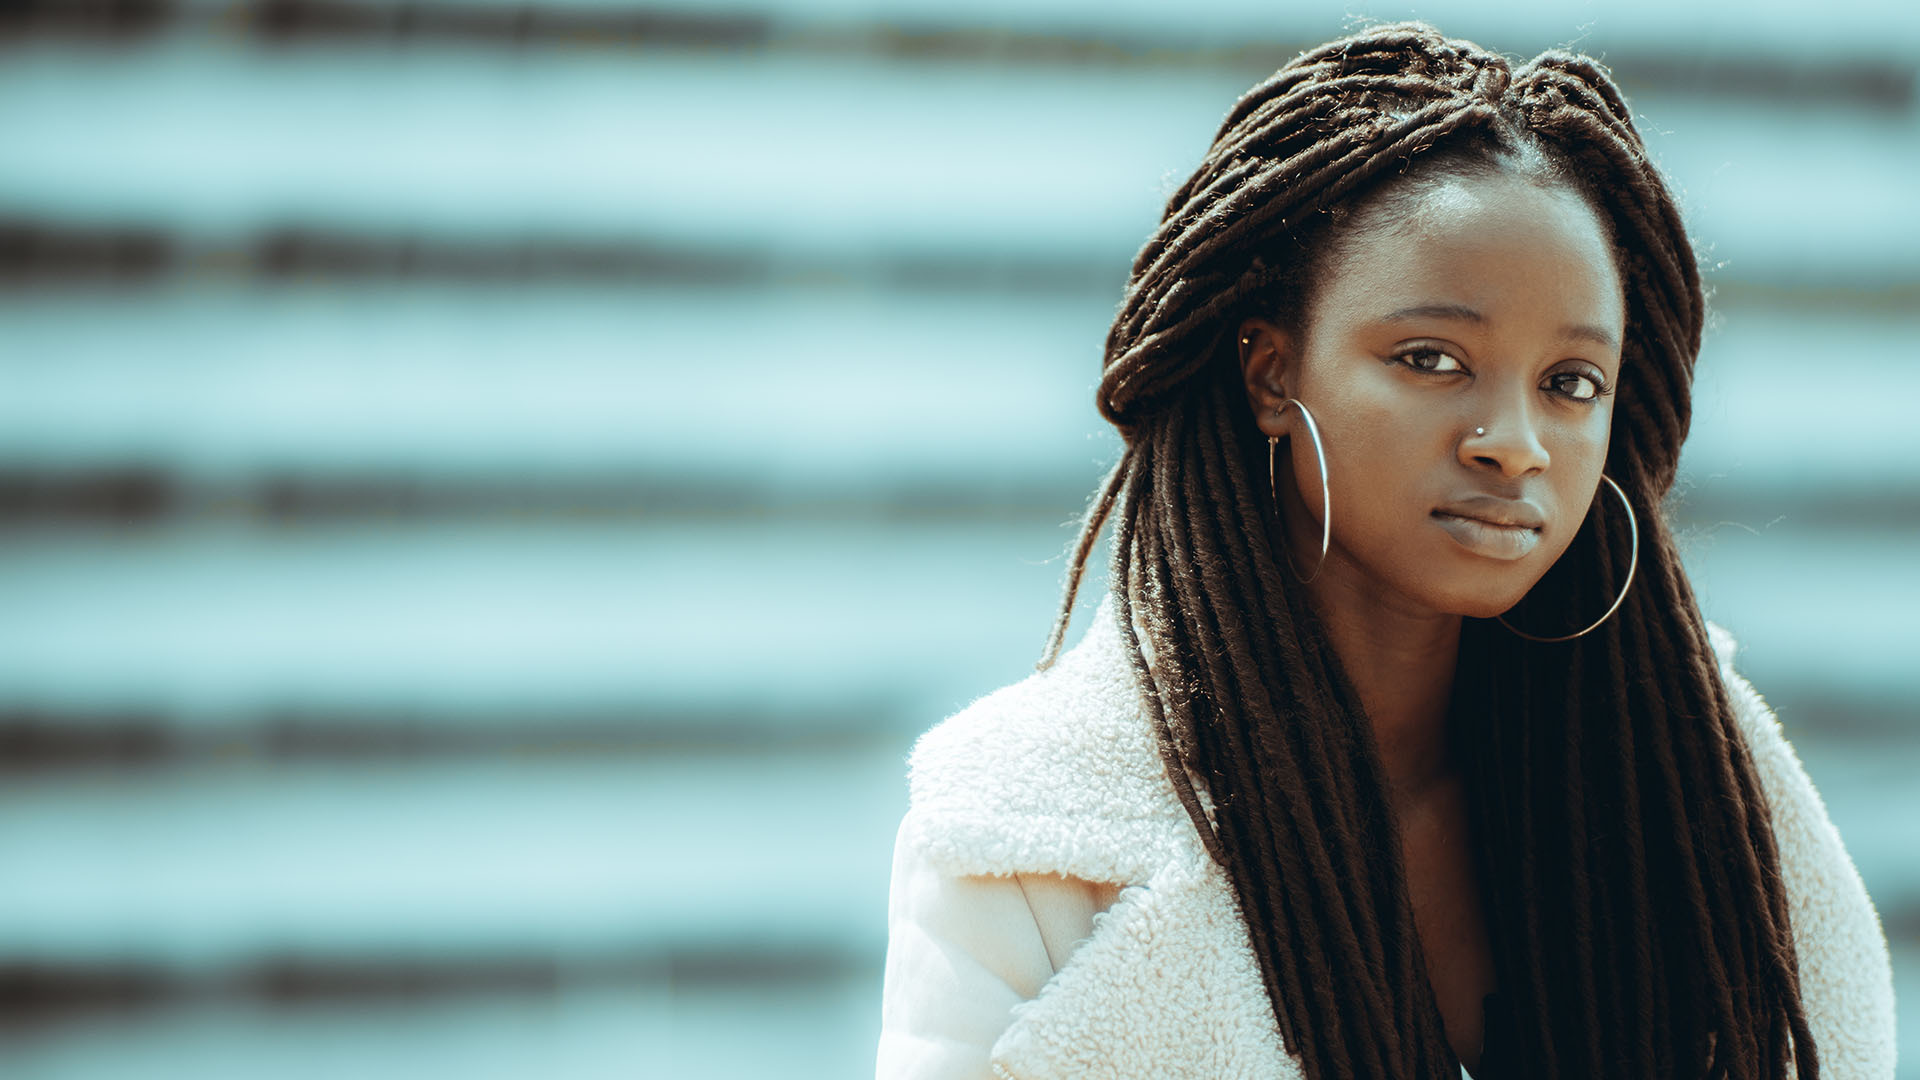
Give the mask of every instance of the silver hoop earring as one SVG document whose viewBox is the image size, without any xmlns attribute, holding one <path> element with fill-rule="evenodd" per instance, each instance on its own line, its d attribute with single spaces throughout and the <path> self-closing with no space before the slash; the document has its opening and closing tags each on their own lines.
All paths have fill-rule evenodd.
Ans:
<svg viewBox="0 0 1920 1080">
<path fill-rule="evenodd" d="M 1287 405 L 1297 405 L 1305 422 L 1316 452 L 1322 490 L 1322 526 L 1321 557 L 1312 575 L 1301 577 L 1288 551 L 1283 546 L 1283 555 L 1295 576 L 1304 584 L 1313 580 L 1324 566 L 1330 547 L 1330 492 L 1323 444 L 1315 421 L 1303 402 L 1289 397 L 1273 413 L 1278 419 Z M 1280 513 L 1280 502 L 1277 495 L 1277 484 L 1275 479 L 1278 435 L 1269 435 L 1269 467 L 1270 493 L 1274 499 L 1276 518 Z"/>
<path fill-rule="evenodd" d="M 1550 643 L 1570 640 L 1586 634 L 1605 622 L 1622 604 L 1632 583 L 1637 566 L 1638 542 L 1637 518 L 1623 490 L 1602 472 L 1601 477 L 1615 491 L 1626 510 L 1629 522 L 1631 540 L 1629 572 L 1620 592 L 1606 612 L 1596 621 L 1577 633 L 1555 637 L 1540 637 L 1519 630 L 1506 621 L 1504 616 L 1495 616 L 1500 622 L 1515 634 L 1533 641 Z"/>
</svg>

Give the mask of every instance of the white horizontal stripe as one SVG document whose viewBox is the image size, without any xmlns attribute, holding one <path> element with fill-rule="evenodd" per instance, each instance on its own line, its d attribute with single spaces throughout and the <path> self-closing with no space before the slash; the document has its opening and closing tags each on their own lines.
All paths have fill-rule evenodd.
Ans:
<svg viewBox="0 0 1920 1080">
<path fill-rule="evenodd" d="M 0 202 L 14 211 L 80 221 L 135 221 L 231 241 L 276 224 L 497 237 L 561 233 L 607 242 L 626 236 L 728 249 L 815 254 L 936 251 L 1127 260 L 1156 225 L 1164 195 L 1195 167 L 1224 112 L 1252 80 L 1238 73 L 944 65 L 773 54 L 724 57 L 567 51 L 521 55 L 446 49 L 347 52 L 160 45 L 111 53 L 76 53 L 48 46 L 12 54 L 0 69 Z M 1920 275 L 1906 203 L 1920 159 L 1915 117 L 1830 106 L 1636 99 L 1651 145 L 1686 192 L 1695 230 L 1738 276 Z"/>
<path fill-rule="evenodd" d="M 1111 302 L 1094 297 L 918 296 L 823 290 L 466 290 L 417 288 L 160 294 L 113 300 L 38 298 L 1 307 L 0 463 L 50 468 L 141 462 L 203 480 L 249 479 L 276 468 L 313 476 L 352 471 L 466 479 L 632 470 L 746 484 L 803 498 L 927 484 L 986 491 L 1015 478 L 1073 490 L 1089 486 L 1120 445 L 1093 405 Z M 1808 490 L 1920 489 L 1920 425 L 1908 423 L 1905 398 L 1873 389 L 1897 374 L 1920 328 L 1914 315 L 1786 312 L 1731 309 L 1707 339 L 1696 375 L 1694 424 L 1682 464 L 1703 492 L 1790 501 Z"/>
<path fill-rule="evenodd" d="M 1118 445 L 1092 404 L 1110 301 L 1094 298 L 921 299 L 810 291 L 565 291 L 514 288 L 473 292 L 428 289 L 270 292 L 169 300 L 36 301 L 0 309 L 0 336 L 13 344 L 0 357 L 0 460 L 60 463 L 135 459 L 215 476 L 276 466 L 303 469 L 605 470 L 627 468 L 743 476 L 770 486 L 900 480 L 987 481 L 1029 470 L 1081 472 Z"/>
<path fill-rule="evenodd" d="M 889 725 L 943 709 L 1030 671 L 1051 621 L 1069 527 L 798 523 L 774 518 L 732 526 L 641 524 L 193 531 L 15 540 L 0 568 L 0 697 L 19 706 L 146 707 L 222 721 L 277 707 L 504 711 L 632 705 L 656 710 L 717 705 L 815 715 L 838 702 L 894 703 Z M 1838 532 L 1786 514 L 1786 520 L 1718 524 L 1683 548 L 1707 617 L 1723 622 L 1751 653 L 1761 691 L 1836 692 L 1846 699 L 1892 702 L 1920 697 L 1904 619 L 1920 596 L 1905 532 Z"/>
<path fill-rule="evenodd" d="M 1031 671 L 1051 622 L 1070 528 L 1006 526 L 796 524 L 772 519 L 731 528 L 656 525 L 168 532 L 129 544 L 115 538 L 12 540 L 0 578 L 0 700 L 15 703 L 150 707 L 219 719 L 275 705 L 471 708 L 487 712 L 611 706 L 793 708 L 805 716 L 844 702 L 889 702 L 908 723 Z"/>
<path fill-rule="evenodd" d="M 11 781 L 0 815 L 0 858 L 9 869 L 10 887 L 0 892 L 0 954 L 103 960 L 147 959 L 188 970 L 221 967 L 275 952 L 310 960 L 337 955 L 405 963 L 502 954 L 603 964 L 624 954 L 640 959 L 717 946 L 877 952 L 883 947 L 889 850 L 906 795 L 905 740 L 858 752 L 553 761 L 521 760 L 255 769 L 225 767 L 106 780 Z"/>
</svg>

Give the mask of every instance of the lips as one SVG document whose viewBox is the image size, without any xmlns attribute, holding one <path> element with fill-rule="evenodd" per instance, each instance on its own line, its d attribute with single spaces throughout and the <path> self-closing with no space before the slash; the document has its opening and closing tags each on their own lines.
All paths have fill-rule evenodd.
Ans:
<svg viewBox="0 0 1920 1080">
<path fill-rule="evenodd" d="M 1479 495 L 1460 499 L 1439 507 L 1433 511 L 1433 515 L 1472 519 L 1490 525 L 1523 528 L 1538 531 L 1544 527 L 1545 518 L 1538 506 L 1526 499 L 1507 499 L 1494 496 Z"/>
<path fill-rule="evenodd" d="M 1512 561 L 1525 557 L 1538 546 L 1545 519 L 1538 507 L 1523 499 L 1506 499 L 1490 496 L 1474 496 L 1452 502 L 1431 512 L 1431 516 L 1461 547 L 1478 555 L 1502 561 Z"/>
</svg>

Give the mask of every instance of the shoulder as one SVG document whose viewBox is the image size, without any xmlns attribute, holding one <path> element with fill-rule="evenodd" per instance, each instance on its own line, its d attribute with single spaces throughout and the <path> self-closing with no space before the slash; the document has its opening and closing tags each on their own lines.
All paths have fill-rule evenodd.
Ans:
<svg viewBox="0 0 1920 1080">
<path fill-rule="evenodd" d="M 1085 635 L 1050 667 L 978 699 L 921 734 L 909 756 L 910 821 L 902 836 L 948 873 L 961 874 L 1059 873 L 1091 881 L 1124 882 L 1143 880 L 1182 848 L 1187 818 L 1169 783 L 1109 596 L 1101 602 Z"/>
<path fill-rule="evenodd" d="M 1799 966 L 1803 1004 L 1818 1047 L 1823 1076 L 1881 1078 L 1893 1076 L 1895 1021 L 1889 950 L 1877 912 L 1820 795 L 1766 700 L 1734 665 L 1739 643 L 1723 626 L 1707 622 L 1709 638 L 1739 726 L 1769 807 Z"/>
<path fill-rule="evenodd" d="M 1754 686 L 1734 665 L 1739 644 L 1727 629 L 1710 621 L 1706 624 L 1721 680 L 1725 685 L 1742 738 L 1768 799 L 1783 864 L 1802 865 L 1835 857 L 1839 839 L 1828 817 L 1824 803 L 1787 738 L 1777 716 Z M 1843 868 L 1848 875 L 1857 877 L 1849 860 Z M 1823 872 L 1838 871 L 1842 866 L 1821 866 Z"/>
<path fill-rule="evenodd" d="M 1750 682 L 1735 669 L 1735 658 L 1740 646 L 1734 635 L 1725 627 L 1708 619 L 1705 624 L 1710 644 L 1722 681 L 1726 688 L 1738 722 L 1749 742 L 1770 745 L 1776 740 L 1784 744 L 1784 737 L 1776 716 Z"/>
<path fill-rule="evenodd" d="M 1736 721 L 1769 798 L 1777 802 L 1773 809 L 1776 826 L 1811 814 L 1826 822 L 1826 811 L 1773 709 L 1753 684 L 1735 665 L 1739 644 L 1731 632 L 1717 623 L 1707 620 L 1706 627 L 1722 683 L 1726 688 Z"/>
</svg>

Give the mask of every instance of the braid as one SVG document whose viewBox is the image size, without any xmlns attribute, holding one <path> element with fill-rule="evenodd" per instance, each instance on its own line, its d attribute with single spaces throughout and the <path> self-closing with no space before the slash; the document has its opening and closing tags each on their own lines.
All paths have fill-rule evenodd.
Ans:
<svg viewBox="0 0 1920 1080">
<path fill-rule="evenodd" d="M 1265 443 L 1247 410 L 1231 334 L 1235 314 L 1301 308 L 1318 262 L 1362 199 L 1391 190 L 1416 159 L 1476 169 L 1526 162 L 1584 194 L 1611 233 L 1629 307 L 1608 469 L 1641 515 L 1641 575 L 1612 619 L 1570 643 L 1525 641 L 1489 620 L 1465 619 L 1449 720 L 1465 779 L 1497 972 L 1516 1007 L 1516 1050 L 1538 1075 L 1697 1075 L 1711 1063 L 1731 1080 L 1818 1076 L 1817 1051 L 1799 1000 L 1798 973 L 1770 815 L 1659 502 L 1675 479 L 1705 309 L 1697 266 L 1671 194 L 1649 161 L 1624 100 L 1604 69 L 1588 58 L 1552 51 L 1514 70 L 1499 56 L 1416 23 L 1376 28 L 1305 53 L 1244 95 L 1225 117 L 1205 161 L 1168 201 L 1161 225 L 1140 251 L 1108 338 L 1098 408 L 1122 433 L 1126 448 L 1086 512 L 1042 668 L 1057 656 L 1095 538 L 1112 517 L 1111 577 L 1122 635 L 1172 782 L 1205 846 L 1232 881 L 1284 1043 L 1314 1077 L 1454 1078 L 1457 1065 L 1427 979 L 1402 867 L 1397 826 L 1370 721 L 1305 593 L 1282 573 L 1283 528 L 1263 477 Z M 1524 625 L 1551 626 L 1563 612 L 1602 611 L 1618 592 L 1629 535 L 1598 499 L 1567 552 L 1515 610 Z"/>
</svg>

